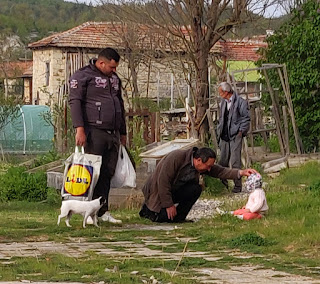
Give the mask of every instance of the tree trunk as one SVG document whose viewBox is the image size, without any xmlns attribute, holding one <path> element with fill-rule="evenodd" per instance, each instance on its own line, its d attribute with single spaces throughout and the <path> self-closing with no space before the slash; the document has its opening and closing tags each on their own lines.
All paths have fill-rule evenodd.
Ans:
<svg viewBox="0 0 320 284">
<path fill-rule="evenodd" d="M 205 142 L 209 129 L 207 120 L 204 117 L 209 106 L 209 92 L 208 69 L 208 56 L 209 52 L 208 48 L 204 46 L 206 44 L 202 44 L 202 46 L 199 50 L 197 54 L 197 64 L 198 68 L 196 74 L 196 119 L 196 126 L 198 130 L 200 141 Z"/>
<path fill-rule="evenodd" d="M 135 63 L 134 64 L 135 57 L 130 48 L 127 48 L 126 51 L 127 51 L 128 61 L 128 67 L 130 71 L 132 79 L 133 90 L 132 91 L 132 97 L 133 99 L 137 99 L 139 96 L 138 81 Z M 140 104 L 136 103 L 138 102 L 138 100 L 134 100 L 132 106 L 134 110 L 136 110 L 140 109 Z"/>
</svg>

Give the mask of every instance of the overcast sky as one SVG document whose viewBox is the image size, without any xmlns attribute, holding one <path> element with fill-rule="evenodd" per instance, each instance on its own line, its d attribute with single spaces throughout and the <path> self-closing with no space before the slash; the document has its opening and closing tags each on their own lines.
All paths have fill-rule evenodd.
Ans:
<svg viewBox="0 0 320 284">
<path fill-rule="evenodd" d="M 284 10 L 278 5 L 274 5 L 269 7 L 268 7 L 266 11 L 265 17 L 277 17 L 281 16 L 284 12 Z M 88 3 L 92 2 L 94 4 L 100 1 L 94 0 L 65 0 L 63 1 L 70 2 Z"/>
</svg>

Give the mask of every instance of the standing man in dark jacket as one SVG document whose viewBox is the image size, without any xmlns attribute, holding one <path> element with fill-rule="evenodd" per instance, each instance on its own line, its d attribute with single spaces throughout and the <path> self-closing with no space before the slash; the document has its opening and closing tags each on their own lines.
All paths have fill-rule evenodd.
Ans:
<svg viewBox="0 0 320 284">
<path fill-rule="evenodd" d="M 231 168 L 241 168 L 241 159 L 242 141 L 249 130 L 250 124 L 250 119 L 248 102 L 240 97 L 239 95 L 234 92 L 230 84 L 226 82 L 222 82 L 217 89 L 222 99 L 220 106 L 220 114 L 219 123 L 217 127 L 217 134 L 219 143 L 219 147 L 221 152 L 219 164 L 222 166 L 227 167 L 231 164 Z M 242 188 L 241 178 L 236 178 L 234 181 L 234 187 L 232 191 L 235 193 L 241 192 Z M 223 184 L 228 188 L 228 183 L 226 179 L 221 179 Z"/>
<path fill-rule="evenodd" d="M 222 179 L 232 178 L 233 179 L 243 177 L 257 172 L 253 169 L 242 170 L 225 168 L 215 164 L 216 154 L 211 148 L 195 148 L 184 150 L 177 150 L 173 151 L 164 157 L 158 164 L 154 172 L 149 177 L 142 190 L 144 195 L 145 201 L 139 214 L 142 217 L 147 218 L 155 222 L 180 222 L 184 221 L 193 205 L 201 195 L 202 189 L 199 183 L 199 176 L 203 174 Z"/>
<path fill-rule="evenodd" d="M 94 154 L 102 156 L 102 162 L 99 179 L 93 193 L 93 199 L 103 196 L 107 200 L 106 204 L 99 210 L 98 215 L 102 221 L 107 221 L 113 223 L 121 223 L 121 221 L 112 217 L 108 210 L 108 199 L 110 188 L 110 181 L 115 171 L 120 143 L 125 145 L 126 141 L 126 135 L 125 114 L 124 105 L 121 93 L 121 83 L 120 79 L 115 72 L 120 60 L 119 54 L 113 48 L 106 48 L 99 53 L 98 59 L 91 59 L 90 64 L 80 69 L 71 76 L 70 81 L 70 92 L 69 101 L 73 125 L 76 130 L 76 145 L 85 147 L 86 153 Z"/>
</svg>

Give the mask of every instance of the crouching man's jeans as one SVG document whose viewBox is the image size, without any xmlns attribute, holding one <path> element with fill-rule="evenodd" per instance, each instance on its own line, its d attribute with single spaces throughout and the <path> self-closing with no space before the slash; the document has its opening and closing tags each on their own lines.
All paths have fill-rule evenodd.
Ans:
<svg viewBox="0 0 320 284">
<path fill-rule="evenodd" d="M 154 222 L 160 222 L 158 223 L 167 222 L 174 223 L 179 222 L 183 222 L 186 218 L 189 212 L 194 204 L 200 196 L 202 191 L 201 186 L 197 183 L 187 183 L 174 192 L 172 196 L 174 204 L 178 204 L 176 208 L 177 210 L 177 214 L 172 221 L 168 218 L 166 208 L 162 208 L 159 213 L 152 211 L 144 204 L 140 212 L 139 213 L 140 217 L 147 218 Z"/>
</svg>

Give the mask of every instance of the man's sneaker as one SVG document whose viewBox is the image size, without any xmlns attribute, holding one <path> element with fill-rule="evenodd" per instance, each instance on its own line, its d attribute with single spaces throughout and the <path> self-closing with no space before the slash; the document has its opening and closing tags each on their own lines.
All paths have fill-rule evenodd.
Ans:
<svg viewBox="0 0 320 284">
<path fill-rule="evenodd" d="M 115 224 L 122 224 L 122 221 L 114 218 L 114 216 L 113 218 L 109 212 L 105 212 L 100 218 L 99 216 L 100 220 L 101 220 L 105 222 L 109 222 Z"/>
<path fill-rule="evenodd" d="M 89 225 L 92 225 L 93 224 L 93 220 L 91 216 L 90 215 L 87 219 L 87 222 L 85 222 Z"/>
</svg>

